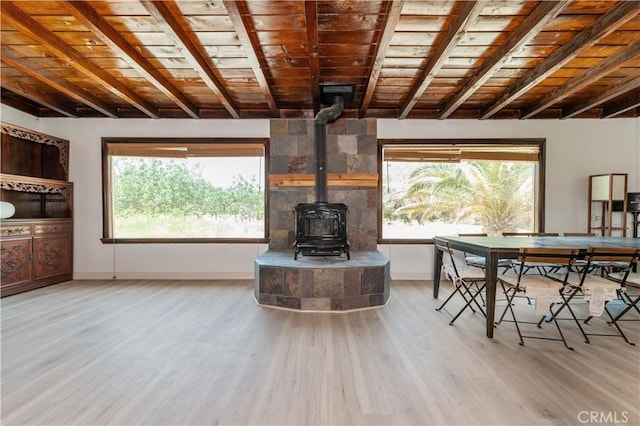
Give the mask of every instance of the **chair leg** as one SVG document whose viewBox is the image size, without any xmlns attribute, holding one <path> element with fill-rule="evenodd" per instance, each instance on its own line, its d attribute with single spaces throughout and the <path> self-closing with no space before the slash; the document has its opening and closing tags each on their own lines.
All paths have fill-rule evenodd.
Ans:
<svg viewBox="0 0 640 426">
<path fill-rule="evenodd" d="M 461 291 L 461 294 L 465 302 L 465 306 L 461 309 L 463 310 L 467 308 L 468 306 L 472 311 L 473 313 L 477 313 L 476 312 L 470 304 L 474 297 L 475 297 L 471 290 L 471 284 L 468 286 L 464 285 L 464 291 Z M 467 299 L 467 294 L 469 297 L 469 299 Z"/>
<path fill-rule="evenodd" d="M 606 304 L 605 305 L 605 310 L 611 319 L 612 320 L 608 323 L 614 325 L 621 337 L 629 344 L 633 346 L 636 346 L 636 344 L 628 340 L 628 339 L 625 334 L 620 327 L 619 327 L 617 323 L 620 318 L 630 307 L 626 309 L 620 314 L 616 316 L 616 318 L 613 317 Z M 640 296 L 636 299 L 636 303 L 640 300 Z"/>
<path fill-rule="evenodd" d="M 496 324 L 500 324 L 503 320 L 507 311 L 508 308 L 512 306 L 513 299 L 514 299 L 516 295 L 516 291 L 515 288 L 505 289 L 504 284 L 501 283 L 503 289 L 503 293 L 505 294 L 507 305 L 504 310 Z M 513 293 L 511 297 L 509 297 L 509 291 L 513 289 Z"/>
<path fill-rule="evenodd" d="M 486 285 L 486 284 L 479 288 L 478 292 L 472 293 L 470 289 L 470 286 L 466 288 L 470 298 L 468 301 L 465 297 L 466 303 L 463 307 L 454 317 L 449 323 L 452 326 L 455 321 L 466 309 L 468 306 L 475 314 L 475 311 L 471 305 L 471 303 L 475 303 L 482 314 L 486 317 L 486 314 L 482 308 L 479 304 L 476 298 L 479 295 Z M 477 282 L 476 285 L 477 287 Z"/>
<path fill-rule="evenodd" d="M 438 311 L 442 310 L 447 303 L 452 299 L 457 292 L 460 292 L 460 287 L 454 284 L 455 288 L 455 289 L 449 296 L 441 305 L 440 307 L 436 308 L 436 311 Z"/>
<path fill-rule="evenodd" d="M 486 303 L 482 294 L 483 293 L 481 293 L 486 285 L 486 284 L 480 288 L 477 283 L 478 282 L 475 282 L 475 286 L 478 292 L 479 292 L 479 296 L 481 300 L 483 306 L 486 306 Z"/>
<path fill-rule="evenodd" d="M 562 292 L 560 294 L 563 300 L 558 309 L 553 313 L 553 306 L 557 305 L 553 302 L 550 308 L 550 313 L 545 316 L 540 320 L 540 325 L 544 319 L 547 322 L 551 322 L 564 308 L 566 305 L 568 308 L 568 302 L 572 300 L 578 292 L 578 290 L 576 287 L 570 294 L 567 299 Z"/>
<path fill-rule="evenodd" d="M 574 351 L 574 348 L 569 346 L 563 334 L 556 318 L 555 316 L 553 319 L 553 321 L 554 323 L 560 336 L 562 341 L 567 349 Z"/>
<path fill-rule="evenodd" d="M 580 323 L 569 303 L 575 296 L 578 292 L 577 288 L 572 291 L 567 298 L 562 292 L 560 294 L 563 300 L 559 308 L 554 312 L 550 310 L 551 315 L 551 319 L 547 319 L 547 323 L 551 320 L 557 322 L 558 315 L 566 306 L 572 318 L 578 327 L 582 334 L 585 340 L 585 343 L 590 343 L 587 333 L 585 332 Z"/>
<path fill-rule="evenodd" d="M 636 300 L 632 300 L 626 293 L 621 293 L 623 294 L 622 299 L 627 305 L 627 307 L 621 312 L 620 312 L 616 318 L 616 320 L 622 317 L 627 312 L 633 308 L 640 314 L 640 306 L 639 308 L 640 302 L 640 295 L 636 296 Z M 627 300 L 623 300 L 625 299 L 625 296 Z"/>
<path fill-rule="evenodd" d="M 479 296 L 482 302 L 482 305 L 482 306 L 480 304 L 478 303 L 477 298 L 474 297 L 474 302 L 483 315 L 486 317 L 486 313 L 482 307 L 486 306 L 482 293 L 485 290 L 486 286 L 486 281 L 482 286 L 478 286 L 477 281 L 475 285 L 476 285 L 477 291 L 475 294 L 476 297 Z"/>
<path fill-rule="evenodd" d="M 613 316 L 608 308 L 608 304 L 605 304 L 605 310 L 611 321 L 606 322 L 610 325 L 613 325 L 619 334 L 597 334 L 591 333 L 589 334 L 585 332 L 575 314 L 571 308 L 569 302 L 577 292 L 575 290 L 568 299 L 562 295 L 564 300 L 563 304 L 553 316 L 553 320 L 555 321 L 558 314 L 562 309 L 566 305 L 574 321 L 575 321 L 584 337 L 586 343 L 591 343 L 588 337 L 589 335 L 596 336 L 620 336 L 629 344 L 636 347 L 636 344 L 630 341 L 617 323 L 624 314 L 634 307 L 637 309 L 637 305 L 640 300 L 640 296 L 639 296 L 621 312 L 615 317 Z M 593 316 L 589 316 L 584 321 L 585 325 L 589 323 Z"/>
<path fill-rule="evenodd" d="M 627 293 L 623 292 L 621 292 L 621 298 L 628 306 L 623 312 L 618 315 L 621 316 L 633 307 L 640 315 L 640 306 L 639 308 L 640 302 L 640 295 L 636 296 L 636 297 L 635 301 L 631 299 L 631 298 Z M 625 296 L 627 300 L 625 302 Z"/>
<path fill-rule="evenodd" d="M 517 320 L 512 306 L 511 303 L 508 303 L 504 313 L 503 314 L 500 320 L 501 323 L 507 310 L 508 309 L 511 313 L 519 338 L 520 342 L 519 343 L 520 346 L 524 346 L 524 341 L 523 336 L 520 329 L 519 324 Z M 514 294 L 515 296 L 515 291 Z"/>
<path fill-rule="evenodd" d="M 512 322 L 514 323 L 520 340 L 519 345 L 524 346 L 524 338 L 545 340 L 562 341 L 566 348 L 572 351 L 575 349 L 567 344 L 568 343 L 554 314 L 551 317 L 553 322 L 559 334 L 560 338 L 553 338 L 536 336 L 530 335 L 526 336 L 522 334 L 520 327 L 520 323 L 522 323 L 540 326 L 545 317 L 543 316 L 539 322 L 521 321 L 519 322 L 516 317 L 512 304 L 508 303 L 498 323 L 505 321 L 509 321 L 504 318 L 508 309 L 510 311 L 513 319 Z M 507 294 L 508 290 L 504 291 L 507 297 L 507 301 L 510 302 L 517 295 L 515 290 L 511 296 L 511 297 Z M 572 312 L 572 316 L 575 317 L 570 307 L 567 308 Z M 551 310 L 553 305 L 549 306 L 551 316 Z M 502 289 L 504 290 L 504 284 Z"/>
</svg>

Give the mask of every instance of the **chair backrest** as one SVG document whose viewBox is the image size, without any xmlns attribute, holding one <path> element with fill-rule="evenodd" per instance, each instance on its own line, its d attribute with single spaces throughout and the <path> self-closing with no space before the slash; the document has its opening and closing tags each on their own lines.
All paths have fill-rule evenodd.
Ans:
<svg viewBox="0 0 640 426">
<path fill-rule="evenodd" d="M 622 262 L 627 263 L 631 266 L 638 261 L 638 256 L 640 256 L 640 248 L 624 247 L 590 247 L 585 254 L 585 260 L 590 261 L 599 261 Z"/>
<path fill-rule="evenodd" d="M 620 247 L 589 247 L 584 258 L 587 262 L 587 265 L 584 269 L 583 277 L 580 284 L 582 284 L 592 262 L 616 262 L 627 266 L 624 266 L 623 275 L 621 282 L 625 282 L 630 272 L 633 268 L 640 260 L 640 248 Z"/>
<path fill-rule="evenodd" d="M 593 237 L 597 235 L 594 233 L 586 232 L 582 233 L 578 232 L 565 232 L 564 231 L 563 236 L 568 237 Z"/>
<path fill-rule="evenodd" d="M 527 265 L 531 266 L 537 263 L 542 264 L 556 264 L 559 266 L 565 266 L 564 284 L 567 281 L 571 267 L 575 265 L 580 253 L 579 249 L 563 248 L 520 248 L 517 260 L 519 264 L 519 273 L 518 284 L 522 276 L 529 268 Z"/>
<path fill-rule="evenodd" d="M 570 265 L 572 261 L 574 264 L 580 250 L 567 248 L 520 248 L 518 256 L 518 262 L 537 263 L 552 263 L 565 264 Z"/>
<path fill-rule="evenodd" d="M 458 233 L 458 236 L 463 237 L 486 237 L 489 235 L 486 233 Z"/>
<path fill-rule="evenodd" d="M 458 269 L 455 262 L 453 251 L 450 246 L 448 242 L 444 243 L 435 243 L 438 250 L 442 251 L 443 255 L 442 262 L 444 266 L 448 266 L 453 268 L 453 271 L 458 279 L 460 276 Z"/>
<path fill-rule="evenodd" d="M 545 233 L 547 232 L 542 233 L 538 232 L 539 233 L 533 232 L 502 232 L 502 235 L 506 237 L 515 237 L 519 236 L 528 237 L 552 236 L 559 236 L 559 233 Z"/>
</svg>

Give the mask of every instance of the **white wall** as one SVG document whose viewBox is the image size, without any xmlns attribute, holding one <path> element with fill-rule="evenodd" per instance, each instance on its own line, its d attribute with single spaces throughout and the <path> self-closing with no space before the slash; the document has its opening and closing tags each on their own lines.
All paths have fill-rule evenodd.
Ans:
<svg viewBox="0 0 640 426">
<path fill-rule="evenodd" d="M 101 137 L 269 137 L 269 120 L 101 119 L 34 118 L 3 105 L 0 110 L 3 121 L 71 140 L 70 178 L 74 183 L 74 210 L 75 228 L 74 251 L 74 277 L 78 279 L 101 278 L 132 278 L 252 278 L 254 269 L 253 259 L 268 248 L 263 244 L 165 244 L 159 245 L 137 244 L 106 245 L 101 243 L 102 229 Z M 486 121 L 464 120 L 400 120 L 380 119 L 378 123 L 378 137 L 383 138 L 547 138 L 546 191 L 546 230 L 559 232 L 584 231 L 587 223 L 586 213 L 588 176 L 592 174 L 617 172 L 629 174 L 629 192 L 640 192 L 640 119 L 578 120 L 496 120 Z M 391 273 L 393 279 L 430 279 L 433 272 L 432 245 L 383 245 L 378 248 L 391 259 Z"/>
<path fill-rule="evenodd" d="M 24 113 L 11 107 L 7 106 L 3 104 L 0 104 L 0 121 L 12 124 L 16 126 L 23 127 L 35 131 L 40 131 L 40 122 L 38 118 Z"/>
</svg>

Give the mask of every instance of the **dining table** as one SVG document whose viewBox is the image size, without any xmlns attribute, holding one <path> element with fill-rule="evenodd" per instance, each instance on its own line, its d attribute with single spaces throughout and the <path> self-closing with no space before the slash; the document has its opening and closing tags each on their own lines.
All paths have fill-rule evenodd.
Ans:
<svg viewBox="0 0 640 426">
<path fill-rule="evenodd" d="M 434 244 L 434 270 L 433 293 L 434 298 L 438 298 L 442 265 L 442 251 L 437 248 L 439 244 L 448 245 L 452 249 L 485 257 L 486 290 L 486 334 L 487 338 L 493 338 L 495 316 L 498 273 L 498 259 L 517 259 L 520 248 L 569 248 L 578 250 L 583 254 L 591 247 L 623 247 L 640 248 L 640 239 L 636 238 L 605 236 L 586 236 L 574 237 L 552 236 L 537 236 L 532 237 L 524 236 L 436 236 L 433 238 Z"/>
</svg>

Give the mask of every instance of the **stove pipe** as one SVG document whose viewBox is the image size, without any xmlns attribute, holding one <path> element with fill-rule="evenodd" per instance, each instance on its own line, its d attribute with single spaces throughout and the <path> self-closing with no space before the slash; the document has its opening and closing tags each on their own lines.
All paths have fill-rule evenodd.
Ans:
<svg viewBox="0 0 640 426">
<path fill-rule="evenodd" d="M 327 161 L 326 142 L 326 126 L 327 122 L 333 121 L 341 115 L 344 107 L 344 100 L 342 96 L 335 96 L 332 101 L 332 105 L 319 111 L 316 115 L 314 124 L 315 136 L 315 183 L 316 203 L 327 203 L 327 174 L 326 165 Z"/>
</svg>

